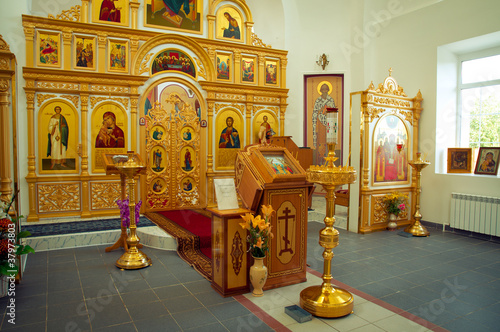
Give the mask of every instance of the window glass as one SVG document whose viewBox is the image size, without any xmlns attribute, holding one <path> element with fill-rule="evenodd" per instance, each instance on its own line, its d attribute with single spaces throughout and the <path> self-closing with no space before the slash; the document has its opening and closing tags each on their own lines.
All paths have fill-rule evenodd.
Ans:
<svg viewBox="0 0 500 332">
<path fill-rule="evenodd" d="M 494 56 L 486 57 L 462 62 L 462 84 L 474 83 L 478 82 L 495 80 L 500 78 L 500 55 L 496 55 Z"/>
</svg>

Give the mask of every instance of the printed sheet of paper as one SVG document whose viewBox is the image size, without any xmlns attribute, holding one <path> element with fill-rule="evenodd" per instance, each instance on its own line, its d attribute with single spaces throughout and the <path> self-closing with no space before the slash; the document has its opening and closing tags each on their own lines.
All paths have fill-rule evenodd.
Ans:
<svg viewBox="0 0 500 332">
<path fill-rule="evenodd" d="M 214 179 L 215 190 L 218 207 L 219 210 L 224 210 L 235 209 L 239 208 L 237 196 L 234 181 L 234 179 L 229 178 L 227 179 Z"/>
</svg>

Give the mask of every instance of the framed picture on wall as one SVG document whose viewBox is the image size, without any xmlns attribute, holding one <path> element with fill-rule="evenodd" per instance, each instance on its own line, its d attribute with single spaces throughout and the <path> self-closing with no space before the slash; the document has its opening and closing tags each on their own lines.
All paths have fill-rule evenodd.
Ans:
<svg viewBox="0 0 500 332">
<path fill-rule="evenodd" d="M 277 60 L 266 59 L 265 62 L 265 85 L 278 86 L 279 86 L 279 61 Z"/>
<path fill-rule="evenodd" d="M 498 170 L 499 166 L 500 156 L 500 147 L 481 147 L 479 150 L 474 173 L 476 174 L 491 175 L 497 175 Z"/>
<path fill-rule="evenodd" d="M 74 59 L 73 58 L 74 68 L 76 69 L 95 70 L 96 54 L 95 52 L 96 48 L 96 36 L 90 36 L 74 35 L 73 53 Z"/>
<path fill-rule="evenodd" d="M 447 169 L 447 173 L 471 173 L 472 169 L 472 148 L 448 148 Z"/>
<path fill-rule="evenodd" d="M 256 81 L 256 58 L 254 57 L 242 56 L 241 61 L 241 82 L 244 83 L 255 83 Z"/>
<path fill-rule="evenodd" d="M 108 70 L 111 72 L 116 72 L 127 73 L 128 71 L 129 56 L 128 52 L 129 50 L 128 41 L 114 40 L 110 39 L 108 42 Z"/>
<path fill-rule="evenodd" d="M 129 0 L 91 0 L 92 6 L 92 21 L 95 23 L 115 25 L 122 26 L 129 26 Z"/>
<path fill-rule="evenodd" d="M 61 40 L 60 33 L 50 32 L 38 31 L 37 36 L 37 65 L 41 67 L 54 67 L 58 68 L 61 67 Z"/>
<path fill-rule="evenodd" d="M 232 81 L 232 72 L 233 68 L 232 61 L 232 54 L 230 53 L 223 53 L 217 52 L 216 55 L 217 80 L 229 82 Z"/>
<path fill-rule="evenodd" d="M 179 31 L 191 33 L 202 34 L 203 26 L 203 0 L 178 1 L 146 0 L 144 0 L 144 26 L 149 27 Z"/>
<path fill-rule="evenodd" d="M 328 75 L 304 75 L 304 145 L 313 149 L 313 165 L 323 165 L 328 152 L 326 141 L 326 130 L 327 126 L 326 115 L 326 108 L 331 107 L 338 107 L 338 131 L 337 144 L 335 148 L 336 155 L 339 159 L 334 164 L 338 166 L 342 164 L 343 130 L 343 121 L 344 117 L 343 106 L 343 90 L 344 74 L 330 74 Z"/>
</svg>

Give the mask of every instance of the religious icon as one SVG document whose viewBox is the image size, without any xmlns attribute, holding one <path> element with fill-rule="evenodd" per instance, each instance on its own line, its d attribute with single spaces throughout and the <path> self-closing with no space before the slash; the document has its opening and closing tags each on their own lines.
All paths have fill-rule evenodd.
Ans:
<svg viewBox="0 0 500 332">
<path fill-rule="evenodd" d="M 265 63 L 265 84 L 270 85 L 277 85 L 278 83 L 278 61 L 274 60 L 266 60 Z"/>
<path fill-rule="evenodd" d="M 118 72 L 128 72 L 128 42 L 125 41 L 109 40 L 108 51 L 108 70 Z"/>
<path fill-rule="evenodd" d="M 192 134 L 190 129 L 189 127 L 185 129 L 182 134 L 183 140 L 188 141 L 190 141 L 192 138 Z"/>
<path fill-rule="evenodd" d="M 220 8 L 217 13 L 216 24 L 217 22 L 217 39 L 229 39 L 237 41 L 241 41 L 243 40 L 242 36 L 243 32 L 241 29 L 242 25 L 242 21 L 241 14 L 234 8 L 229 6 L 225 6 L 227 7 Z"/>
<path fill-rule="evenodd" d="M 160 180 L 157 180 L 153 185 L 153 191 L 157 193 L 160 193 L 161 192 L 163 187 L 161 183 L 160 184 Z"/>
<path fill-rule="evenodd" d="M 116 7 L 114 3 L 118 0 L 103 0 L 101 4 L 100 10 L 99 13 L 99 20 L 103 21 L 120 22 L 121 20 L 121 7 Z"/>
<path fill-rule="evenodd" d="M 271 126 L 268 122 L 268 117 L 269 116 L 265 115 L 263 117 L 263 121 L 260 126 L 258 136 L 260 145 L 264 145 L 269 144 L 272 137 L 275 133 Z"/>
<path fill-rule="evenodd" d="M 226 120 L 226 128 L 223 129 L 219 140 L 219 148 L 240 148 L 240 140 L 238 131 L 233 127 L 234 119 L 231 117 L 227 117 Z"/>
<path fill-rule="evenodd" d="M 187 192 L 191 191 L 193 188 L 193 186 L 191 181 L 188 177 L 188 180 L 187 178 L 185 182 L 184 180 L 183 186 L 183 190 Z"/>
<path fill-rule="evenodd" d="M 242 57 L 241 62 L 241 81 L 247 83 L 254 83 L 255 81 L 255 58 L 246 57 Z"/>
<path fill-rule="evenodd" d="M 231 80 L 231 73 L 230 69 L 231 65 L 231 55 L 229 54 L 225 54 L 217 53 L 216 59 L 217 79 L 226 81 Z"/>
<path fill-rule="evenodd" d="M 156 140 L 161 140 L 163 135 L 163 131 L 159 129 L 162 127 L 156 127 L 152 135 L 153 139 Z"/>
<path fill-rule="evenodd" d="M 192 169 L 192 165 L 191 154 L 189 150 L 186 150 L 185 154 L 184 155 L 184 163 L 185 165 L 184 170 L 187 171 L 191 171 Z"/>
<path fill-rule="evenodd" d="M 500 147 L 480 147 L 478 155 L 475 169 L 474 173 L 477 174 L 492 175 L 496 175 L 498 171 L 500 159 Z"/>
<path fill-rule="evenodd" d="M 194 33 L 201 33 L 202 22 L 201 22 L 203 6 L 203 0 L 145 0 L 145 11 L 144 25 L 156 28 L 162 28 L 166 29 L 177 30 Z"/>
<path fill-rule="evenodd" d="M 405 125 L 400 118 L 394 115 L 387 115 L 378 121 L 374 131 L 374 177 L 373 181 L 376 183 L 408 181 L 408 174 L 407 154 L 407 133 Z M 401 150 L 398 152 L 397 142 L 403 143 Z"/>
<path fill-rule="evenodd" d="M 68 143 L 69 131 L 68 124 L 65 117 L 61 113 L 62 109 L 60 106 L 56 106 L 54 109 L 55 114 L 51 118 L 49 123 L 48 132 L 48 142 L 47 157 L 51 156 L 51 165 L 50 169 L 53 169 L 56 164 L 62 167 L 67 167 L 66 162 L 66 152 L 68 147 Z"/>
<path fill-rule="evenodd" d="M 124 133 L 122 129 L 116 125 L 116 115 L 112 112 L 104 112 L 103 118 L 102 125 L 96 138 L 95 147 L 98 148 L 121 148 L 125 147 L 125 142 Z"/>
<path fill-rule="evenodd" d="M 75 36 L 75 46 L 74 50 L 75 58 L 75 67 L 78 69 L 91 69 L 91 70 L 95 68 L 95 52 L 94 54 L 95 46 L 95 37 Z"/>
<path fill-rule="evenodd" d="M 196 78 L 196 67 L 193 61 L 190 56 L 180 50 L 172 49 L 161 51 L 153 60 L 151 68 L 151 72 L 153 75 L 160 72 L 169 71 L 174 71 L 181 72 Z"/>
<path fill-rule="evenodd" d="M 161 149 L 155 149 L 157 150 L 153 152 L 153 163 L 155 167 L 153 169 L 154 171 L 159 172 L 163 170 L 162 166 L 161 168 L 162 160 L 162 152 L 159 150 Z"/>
<path fill-rule="evenodd" d="M 41 66 L 60 67 L 60 35 L 55 33 L 38 32 L 37 44 L 38 46 L 38 52 L 37 65 Z"/>
</svg>

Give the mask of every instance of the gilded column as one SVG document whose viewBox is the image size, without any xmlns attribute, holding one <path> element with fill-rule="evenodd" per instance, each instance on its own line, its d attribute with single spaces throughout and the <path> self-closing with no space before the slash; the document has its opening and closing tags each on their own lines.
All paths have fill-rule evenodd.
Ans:
<svg viewBox="0 0 500 332">
<path fill-rule="evenodd" d="M 281 104 L 280 107 L 280 125 L 279 132 L 280 130 L 280 135 L 283 136 L 285 135 L 284 131 L 285 125 L 285 121 L 286 105 Z M 284 99 L 286 98 L 281 98 Z M 283 103 L 283 100 L 282 101 Z"/>
<path fill-rule="evenodd" d="M 286 88 L 286 74 L 287 60 L 286 58 L 282 58 L 280 62 L 281 70 L 281 77 L 280 84 L 281 88 Z"/>
<path fill-rule="evenodd" d="M 253 44 L 252 37 L 252 30 L 254 23 L 255 22 L 245 22 L 246 32 L 246 43 L 247 45 L 251 45 Z"/>
<path fill-rule="evenodd" d="M 138 50 L 139 46 L 139 40 L 137 36 L 132 36 L 130 40 L 130 49 L 131 51 L 130 60 L 134 60 Z"/>
<path fill-rule="evenodd" d="M 34 41 L 35 29 L 31 26 L 24 26 L 26 54 L 27 54 L 26 59 L 26 67 L 34 67 Z"/>
<path fill-rule="evenodd" d="M 251 125 L 251 121 L 253 110 L 253 102 L 254 96 L 252 95 L 247 95 L 246 114 L 246 140 L 247 144 L 252 144 L 251 137 L 252 139 Z"/>
<path fill-rule="evenodd" d="M 105 71 L 106 65 L 106 49 L 107 35 L 105 34 L 99 34 L 98 37 L 98 71 L 102 73 L 106 72 Z"/>
<path fill-rule="evenodd" d="M 131 20 L 131 28 L 133 29 L 137 29 L 138 27 L 138 11 L 140 4 L 139 2 L 130 1 Z M 146 10 L 146 8 L 143 9 Z"/>
<path fill-rule="evenodd" d="M 80 151 L 81 161 L 81 172 L 82 194 L 81 200 L 82 204 L 81 209 L 82 209 L 81 216 L 83 218 L 88 218 L 92 216 L 90 211 L 91 207 L 90 200 L 91 194 L 90 190 L 89 185 L 90 178 L 88 170 L 88 145 L 89 139 L 87 135 L 89 131 L 88 126 L 88 101 L 89 97 L 88 88 L 88 84 L 82 82 L 81 87 L 81 92 L 80 96 L 81 102 L 81 135 L 82 139 Z"/>
<path fill-rule="evenodd" d="M 241 53 L 239 52 L 235 52 L 234 55 L 234 75 L 235 79 L 234 82 L 237 83 L 241 83 Z"/>
<path fill-rule="evenodd" d="M 72 35 L 71 31 L 68 30 L 63 32 L 63 51 L 64 55 L 63 64 L 63 68 L 66 70 L 71 70 L 71 65 L 72 61 L 71 56 L 72 56 L 71 47 L 71 43 Z"/>
<path fill-rule="evenodd" d="M 208 142 L 207 163 L 207 169 L 209 172 L 213 172 L 213 138 L 215 127 L 214 129 L 213 120 L 214 102 L 212 101 L 208 101 L 207 119 L 209 132 L 208 137 Z M 211 92 L 210 91 L 209 95 L 212 99 L 214 94 L 215 93 Z"/>
<path fill-rule="evenodd" d="M 265 56 L 261 53 L 259 53 L 258 56 L 258 85 L 260 86 L 264 86 L 265 78 Z"/>
<path fill-rule="evenodd" d="M 81 7 L 80 18 L 80 22 L 83 23 L 89 23 L 88 18 L 89 4 L 89 0 L 82 0 Z"/>
<path fill-rule="evenodd" d="M 214 39 L 215 23 L 216 16 L 214 15 L 207 15 L 208 25 L 208 39 Z"/>
<path fill-rule="evenodd" d="M 36 188 L 36 169 L 35 146 L 35 139 L 34 135 L 35 131 L 34 122 L 34 102 L 35 98 L 34 85 L 34 80 L 26 80 L 26 85 L 25 89 L 27 104 L 27 117 L 28 147 L 28 173 L 26 178 L 29 188 L 29 214 L 27 218 L 27 222 L 38 221 L 38 217 L 36 207 L 37 203 Z"/>
<path fill-rule="evenodd" d="M 133 96 L 130 98 L 131 108 L 131 127 L 130 125 L 131 131 L 131 150 L 137 152 L 137 124 L 138 126 L 137 114 L 138 96 Z M 134 90 L 136 95 L 137 91 L 137 87 L 132 87 L 132 91 L 134 95 Z"/>
<path fill-rule="evenodd" d="M 9 99 L 10 95 L 10 85 L 11 77 L 6 77 L 10 72 L 1 68 L 0 89 L 0 167 L 0 191 L 2 199 L 8 200 L 13 191 L 11 185 L 12 181 L 11 176 L 11 161 L 12 161 L 10 148 L 12 136 L 10 132 L 10 127 L 11 123 L 9 115 L 9 109 L 10 103 Z M 5 58 L 0 58 L 0 66 L 3 66 Z M 4 63 L 8 66 L 7 62 Z"/>
</svg>

